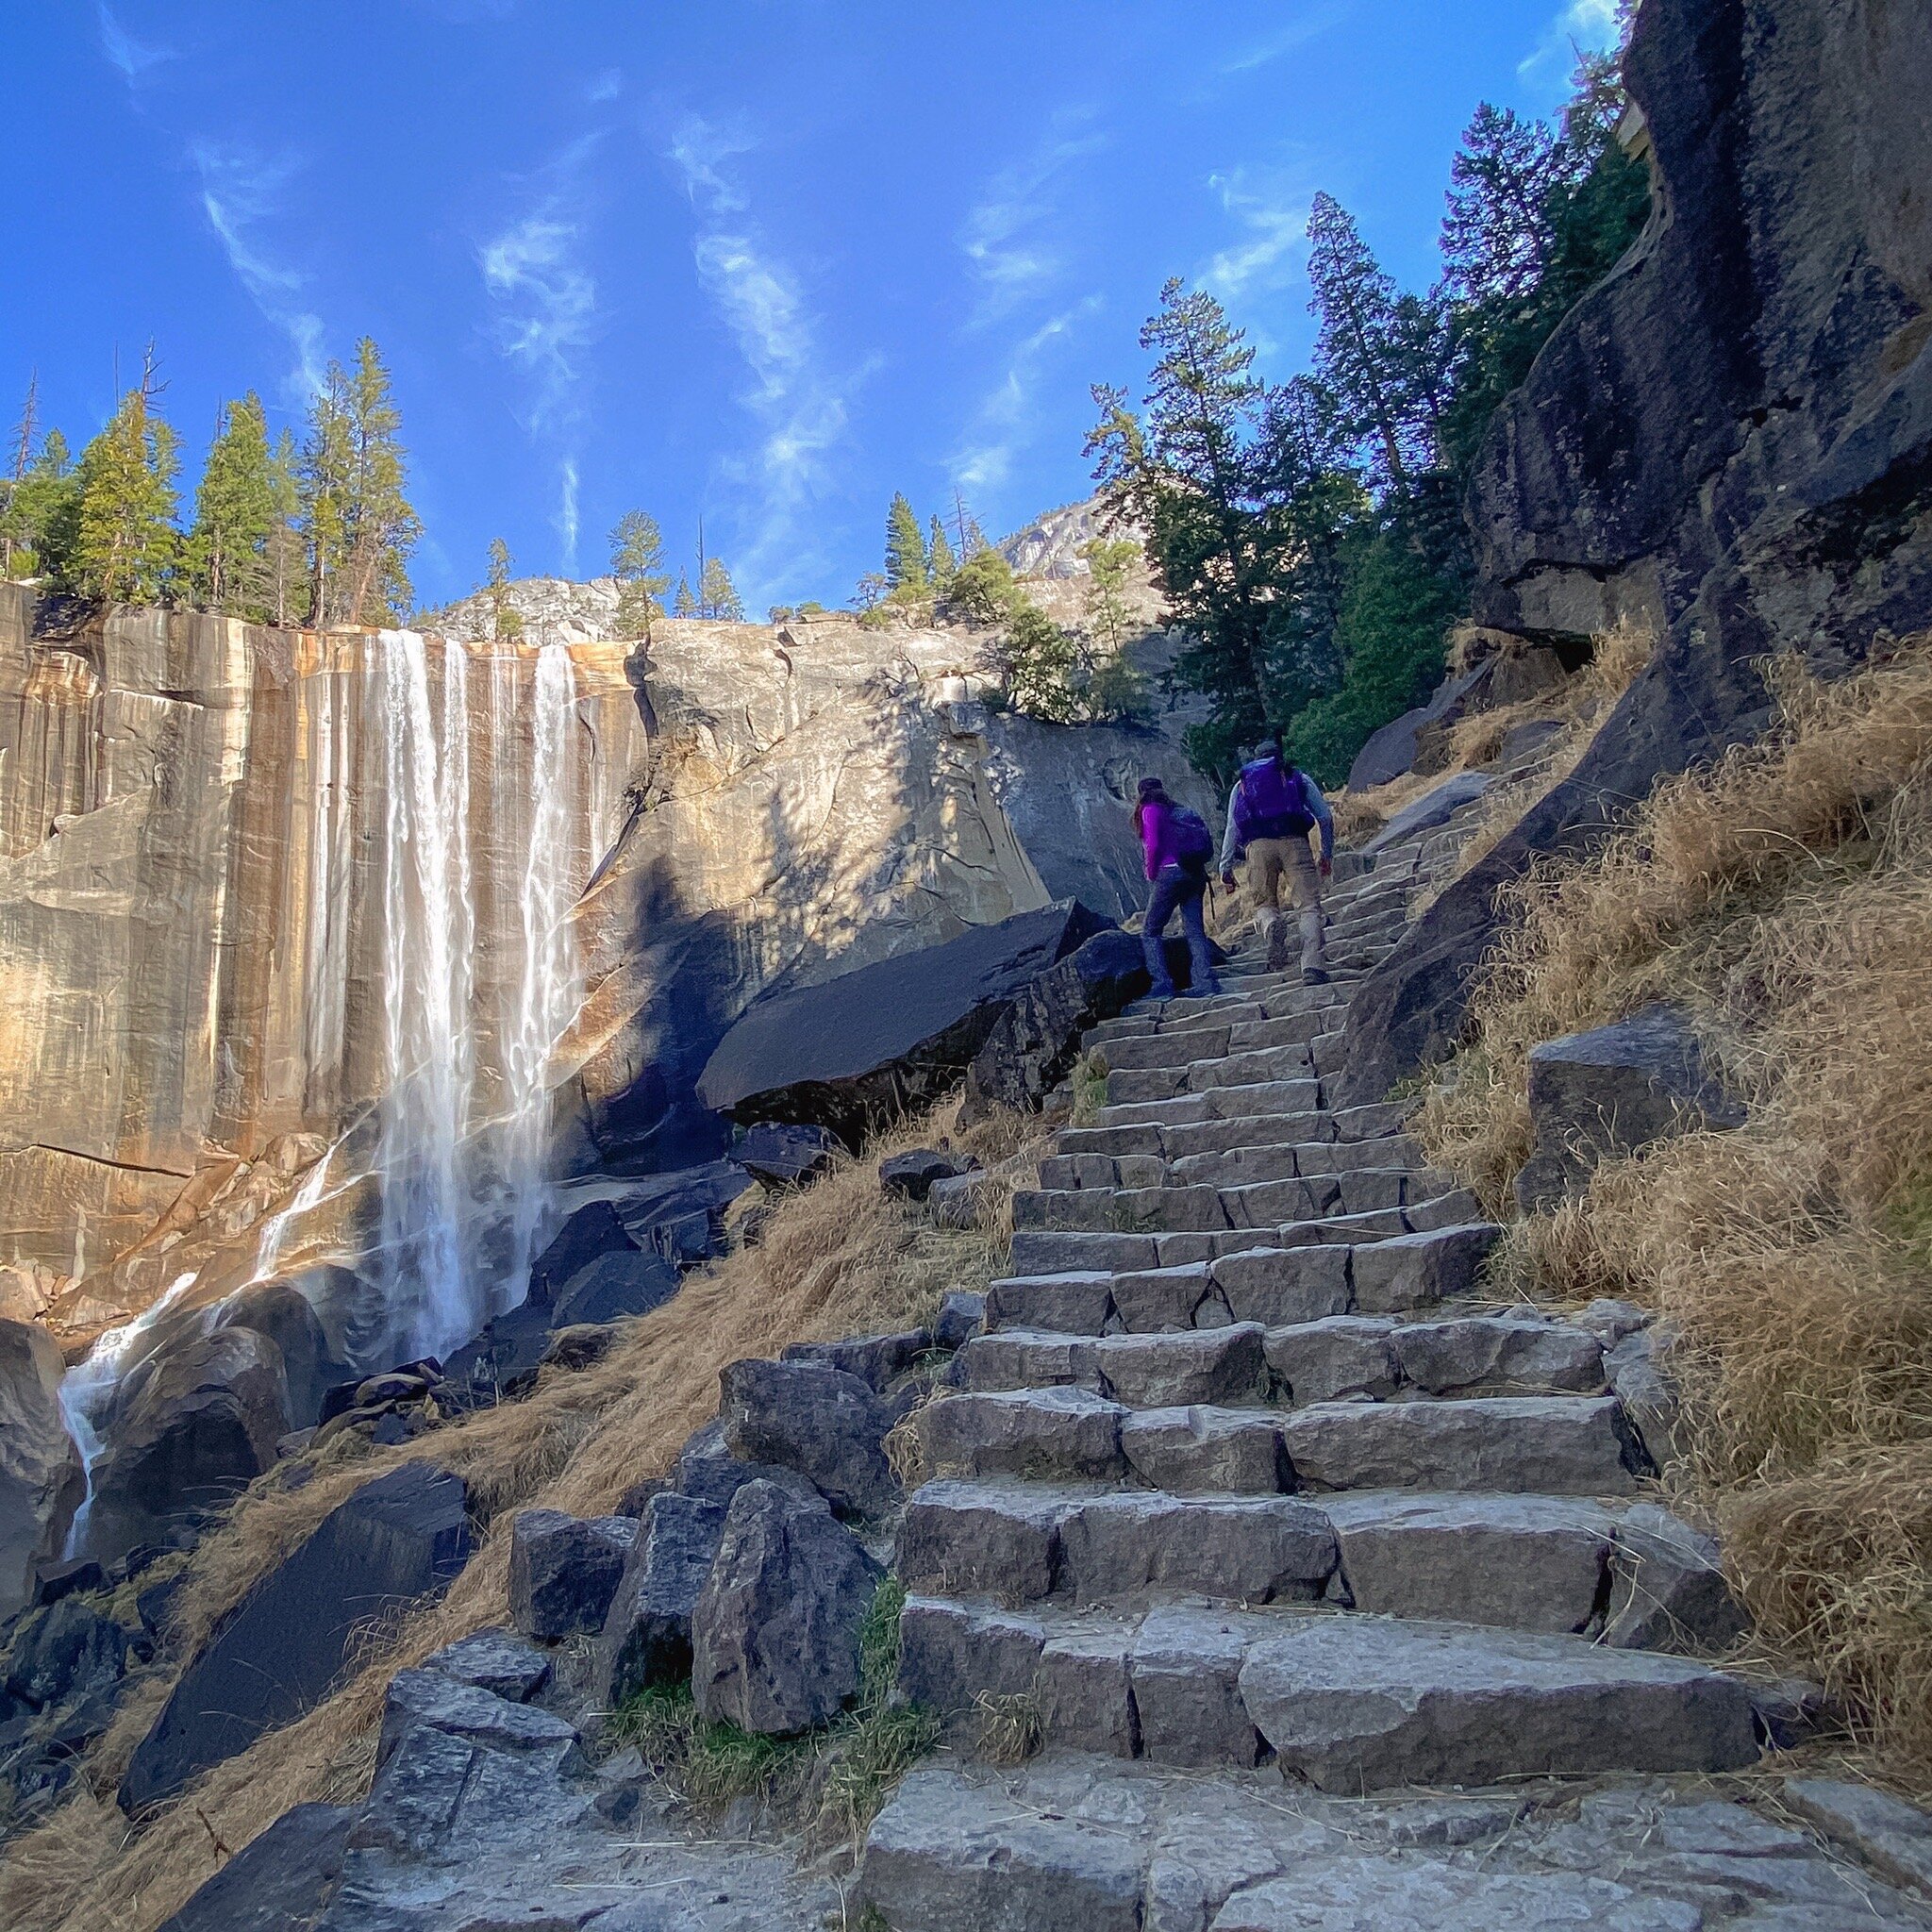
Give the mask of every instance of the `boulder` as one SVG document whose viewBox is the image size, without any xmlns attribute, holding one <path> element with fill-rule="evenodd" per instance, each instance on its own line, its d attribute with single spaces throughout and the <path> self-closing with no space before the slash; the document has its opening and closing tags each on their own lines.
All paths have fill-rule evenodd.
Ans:
<svg viewBox="0 0 1932 1932">
<path fill-rule="evenodd" d="M 692 1621 L 723 1537 L 726 1514 L 724 1507 L 666 1491 L 651 1499 L 598 1641 L 592 1690 L 604 1708 L 613 1708 L 643 1689 L 690 1683 L 692 1659 Z"/>
<path fill-rule="evenodd" d="M 1150 986 L 1138 937 L 1110 929 L 1087 939 L 1070 955 L 1017 991 L 969 1065 L 961 1124 L 968 1124 L 998 1107 L 1038 1112 L 1048 1093 L 1066 1076 L 1079 1052 L 1082 1034 L 1094 1024 L 1117 1015 Z M 1175 984 L 1190 985 L 1191 964 L 1184 963 Z"/>
<path fill-rule="evenodd" d="M 730 1365 L 720 1374 L 724 1441 L 732 1454 L 748 1461 L 774 1463 L 806 1476 L 841 1514 L 876 1515 L 895 1501 L 897 1491 L 882 1444 L 891 1423 L 882 1404 L 864 1381 L 839 1369 L 811 1362 L 744 1359 Z"/>
<path fill-rule="evenodd" d="M 1932 1820 L 1924 1809 L 1871 1786 L 1824 1778 L 1787 1779 L 1782 1790 L 1786 1803 L 1835 1842 L 1856 1852 L 1891 1883 L 1932 1894 Z"/>
<path fill-rule="evenodd" d="M 434 1669 L 421 1668 L 399 1671 L 389 1683 L 377 1747 L 377 1765 L 380 1770 L 409 1733 L 422 1727 L 512 1756 L 533 1754 L 547 1757 L 576 1755 L 576 1734 L 568 1721 L 547 1710 L 503 1697 Z"/>
<path fill-rule="evenodd" d="M 808 1504 L 770 1484 L 753 1481 L 733 1497 L 718 1552 L 692 1617 L 692 1687 L 701 1716 L 758 1735 L 791 1735 L 828 1723 L 857 1695 L 860 1682 L 859 1634 L 882 1572 L 822 1504 Z"/>
<path fill-rule="evenodd" d="M 1374 789 L 1407 774 L 1415 762 L 1419 733 L 1423 728 L 1457 714 L 1464 695 L 1484 679 L 1484 668 L 1447 676 L 1424 703 L 1404 713 L 1373 733 L 1357 755 L 1347 774 L 1346 789 L 1356 793 Z"/>
<path fill-rule="evenodd" d="M 85 1494 L 85 1476 L 60 1411 L 58 1392 L 63 1371 L 60 1351 L 45 1329 L 35 1324 L 0 1319 L 0 1622 L 33 1598 L 37 1564 L 58 1556 L 74 1515 Z"/>
<path fill-rule="evenodd" d="M 907 1372 L 933 1346 L 932 1333 L 924 1327 L 874 1336 L 850 1338 L 838 1341 L 790 1344 L 782 1351 L 781 1361 L 801 1361 L 834 1368 L 858 1377 L 877 1393 L 883 1393 L 891 1383 Z"/>
<path fill-rule="evenodd" d="M 1373 1100 L 1457 1043 L 1479 959 L 1495 939 L 1498 895 L 1539 857 L 1578 857 L 1603 839 L 1606 818 L 1647 797 L 1656 782 L 1758 734 L 1771 713 L 1757 661 L 1791 650 L 1829 676 L 1932 621 L 1932 361 L 1919 339 L 1928 249 L 1920 186 L 1932 169 L 1932 136 L 1923 106 L 1932 80 L 1932 23 L 1874 0 L 1766 0 L 1750 8 L 1653 5 L 1641 8 L 1624 70 L 1667 191 L 1642 241 L 1568 315 L 1490 425 L 1465 499 L 1474 552 L 1474 618 L 1481 625 L 1563 649 L 1628 623 L 1657 637 L 1657 649 L 1569 775 L 1549 789 L 1469 872 L 1447 887 L 1352 999 L 1341 1103 Z"/>
<path fill-rule="evenodd" d="M 986 1296 L 982 1293 L 959 1291 L 946 1292 L 934 1325 L 933 1334 L 935 1344 L 941 1349 L 957 1349 L 974 1336 L 983 1331 L 986 1316 Z"/>
<path fill-rule="evenodd" d="M 741 1487 L 752 1480 L 768 1480 L 808 1501 L 818 1497 L 819 1491 L 808 1476 L 774 1463 L 747 1459 L 735 1454 L 727 1441 L 724 1422 L 716 1419 L 694 1433 L 682 1449 L 673 1473 L 672 1487 L 680 1494 L 725 1508 Z"/>
<path fill-rule="evenodd" d="M 291 1426 L 287 1378 L 276 1342 L 253 1328 L 228 1325 L 201 1336 L 189 1332 L 139 1365 L 123 1385 L 94 1470 L 88 1539 L 95 1548 L 125 1549 L 157 1522 L 188 1511 L 222 1504 L 276 1462 L 275 1442 Z"/>
<path fill-rule="evenodd" d="M 438 1671 L 458 1682 L 516 1703 L 529 1702 L 551 1681 L 552 1664 L 544 1653 L 507 1629 L 488 1629 L 475 1632 L 426 1657 L 424 1668 Z"/>
<path fill-rule="evenodd" d="M 563 1286 L 599 1258 L 609 1254 L 636 1253 L 639 1244 L 631 1238 L 611 1199 L 596 1199 L 572 1211 L 553 1238 L 532 1263 L 527 1298 L 532 1303 L 551 1307 Z"/>
<path fill-rule="evenodd" d="M 352 1807 L 308 1803 L 289 1810 L 224 1864 L 158 1928 L 158 1932 L 319 1932 L 336 1892 L 356 1811 Z"/>
<path fill-rule="evenodd" d="M 325 1329 L 309 1300 L 291 1284 L 279 1282 L 242 1291 L 221 1306 L 212 1324 L 215 1328 L 235 1327 L 250 1329 L 273 1341 L 280 1353 L 289 1389 L 289 1414 L 293 1427 L 305 1427 L 319 1422 L 325 1394 L 349 1374 L 347 1365 L 333 1351 Z"/>
<path fill-rule="evenodd" d="M 1730 1649 L 1749 1629 L 1749 1620 L 1727 1588 L 1716 1541 L 1654 1504 L 1638 1504 L 1625 1512 L 1616 1527 L 1613 1586 L 1603 1641 L 1616 1647 L 1694 1655 L 1719 1655 Z"/>
<path fill-rule="evenodd" d="M 424 1463 L 411 1463 L 365 1484 L 323 1520 L 310 1536 L 254 1587 L 186 1667 L 160 1715 L 133 1754 L 118 1794 L 123 1808 L 132 1817 L 177 1792 L 192 1777 L 244 1749 L 264 1732 L 292 1721 L 323 1700 L 339 1682 L 356 1630 L 401 1605 L 441 1594 L 465 1563 L 471 1548 L 463 1481 Z"/>
<path fill-rule="evenodd" d="M 825 1128 L 810 1124 L 760 1122 L 750 1127 L 733 1150 L 735 1159 L 758 1180 L 775 1188 L 798 1187 L 818 1178 L 832 1167 L 836 1143 Z"/>
<path fill-rule="evenodd" d="M 977 1170 L 934 1181 L 928 1191 L 927 1205 L 934 1225 L 958 1231 L 969 1231 L 980 1226 L 997 1194 L 997 1185 L 992 1175 Z"/>
<path fill-rule="evenodd" d="M 870 1125 L 934 1099 L 960 1076 L 1017 994 L 1107 923 L 1075 901 L 1069 900 L 967 931 L 938 946 L 880 960 L 819 985 L 766 995 L 753 1005 L 721 1040 L 697 1083 L 702 1102 L 742 1121 L 774 1120 L 823 1124 L 855 1147 Z"/>
<path fill-rule="evenodd" d="M 31 1612 L 19 1625 L 8 1657 L 6 1689 L 36 1710 L 61 1703 L 75 1695 L 113 1684 L 126 1672 L 131 1633 L 85 1598 L 70 1596 Z"/>
<path fill-rule="evenodd" d="M 1660 1470 L 1681 1456 L 1681 1406 L 1678 1391 L 1665 1361 L 1670 1332 L 1652 1326 L 1628 1334 L 1605 1354 L 1605 1375 L 1653 1464 Z"/>
<path fill-rule="evenodd" d="M 495 1317 L 475 1336 L 454 1351 L 445 1364 L 445 1388 L 441 1397 L 460 1406 L 486 1407 L 513 1398 L 533 1384 L 535 1372 L 541 1364 L 552 1343 L 554 1308 L 531 1300 Z M 585 1324 L 558 1323 L 558 1329 Z"/>
<path fill-rule="evenodd" d="M 550 1508 L 518 1511 L 512 1522 L 508 1588 L 510 1621 L 525 1636 L 552 1641 L 601 1630 L 638 1532 L 638 1523 L 623 1516 L 582 1520 Z"/>
<path fill-rule="evenodd" d="M 1406 839 L 1445 824 L 1456 811 L 1482 797 L 1493 782 L 1487 774 L 1471 771 L 1453 774 L 1399 811 L 1358 849 L 1364 857 L 1373 857 Z"/>
<path fill-rule="evenodd" d="M 1535 1140 L 1535 1153 L 1517 1176 L 1516 1195 L 1524 1211 L 1534 1211 L 1581 1191 L 1597 1160 L 1640 1150 L 1663 1137 L 1695 1127 L 1732 1127 L 1742 1124 L 1743 1109 L 1727 1097 L 1707 1068 L 1699 1041 L 1681 1009 L 1656 1004 L 1615 1024 L 1539 1043 L 1529 1054 L 1528 1096 Z"/>
<path fill-rule="evenodd" d="M 916 1202 L 924 1202 L 935 1181 L 954 1176 L 965 1171 L 964 1165 L 950 1155 L 923 1147 L 890 1157 L 880 1162 L 878 1172 L 881 1185 L 885 1191 Z"/>
<path fill-rule="evenodd" d="M 647 1313 L 675 1295 L 682 1279 L 675 1265 L 656 1254 L 631 1249 L 608 1252 L 590 1263 L 558 1291 L 551 1317 L 555 1328 L 608 1323 L 621 1318 Z"/>
<path fill-rule="evenodd" d="M 680 1266 L 692 1266 L 721 1250 L 724 1212 L 744 1192 L 757 1185 L 748 1171 L 736 1160 L 722 1159 L 628 1180 L 612 1205 L 632 1242 Z"/>
</svg>

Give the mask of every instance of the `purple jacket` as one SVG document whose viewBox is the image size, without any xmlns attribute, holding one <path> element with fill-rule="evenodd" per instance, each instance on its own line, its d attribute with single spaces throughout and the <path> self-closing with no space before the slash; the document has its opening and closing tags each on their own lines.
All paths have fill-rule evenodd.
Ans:
<svg viewBox="0 0 1932 1932">
<path fill-rule="evenodd" d="M 1163 866 L 1177 861 L 1177 830 L 1174 821 L 1175 808 L 1171 801 L 1154 800 L 1137 805 L 1137 819 L 1143 848 L 1145 877 L 1152 881 Z"/>
</svg>

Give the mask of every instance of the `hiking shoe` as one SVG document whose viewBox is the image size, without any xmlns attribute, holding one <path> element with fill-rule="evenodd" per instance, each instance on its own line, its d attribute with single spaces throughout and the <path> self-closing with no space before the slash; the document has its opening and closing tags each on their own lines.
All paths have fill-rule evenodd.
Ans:
<svg viewBox="0 0 1932 1932">
<path fill-rule="evenodd" d="M 1286 970 L 1289 964 L 1288 947 L 1285 938 L 1271 942 L 1267 955 L 1266 970 L 1270 972 L 1281 972 Z"/>
<path fill-rule="evenodd" d="M 1317 967 L 1304 968 L 1301 976 L 1304 986 L 1317 986 L 1329 984 L 1329 974 L 1324 969 Z"/>
</svg>

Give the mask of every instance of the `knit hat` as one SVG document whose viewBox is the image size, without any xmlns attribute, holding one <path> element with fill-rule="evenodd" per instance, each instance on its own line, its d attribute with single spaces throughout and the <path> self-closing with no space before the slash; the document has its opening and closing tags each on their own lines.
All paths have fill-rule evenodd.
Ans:
<svg viewBox="0 0 1932 1932">
<path fill-rule="evenodd" d="M 1158 776 L 1143 776 L 1139 782 L 1139 801 L 1144 803 L 1166 796 L 1163 781 Z"/>
</svg>

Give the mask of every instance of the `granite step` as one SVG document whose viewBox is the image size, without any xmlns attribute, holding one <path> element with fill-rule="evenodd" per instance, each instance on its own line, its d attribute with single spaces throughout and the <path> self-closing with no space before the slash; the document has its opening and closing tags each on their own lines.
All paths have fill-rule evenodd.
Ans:
<svg viewBox="0 0 1932 1932">
<path fill-rule="evenodd" d="M 1177 1095 L 1307 1078 L 1311 1070 L 1310 1045 L 1299 1044 L 1191 1058 L 1182 1064 L 1123 1070 L 1109 1073 L 1107 1081 L 1107 1104 L 1110 1106 L 1174 1099 Z"/>
<path fill-rule="evenodd" d="M 1257 1179 L 1235 1185 L 1216 1185 L 1207 1181 L 1175 1186 L 1040 1188 L 1016 1191 L 1011 1211 L 1016 1229 L 1046 1228 L 1171 1232 L 1208 1231 L 1274 1226 L 1301 1221 L 1424 1205 L 1457 1191 L 1454 1177 L 1436 1170 L 1392 1165 L 1358 1165 L 1336 1173 Z"/>
</svg>

